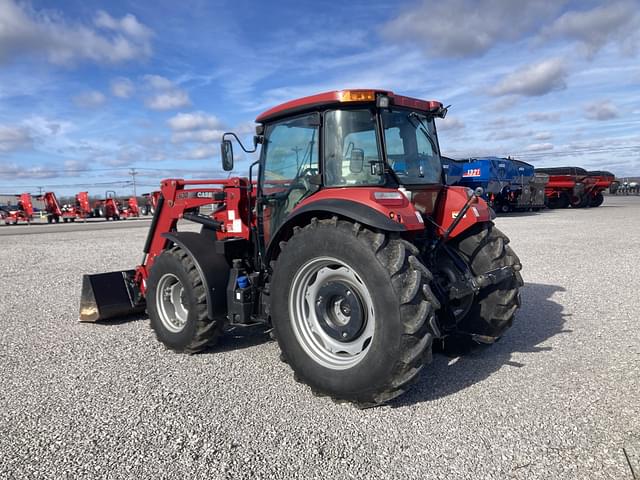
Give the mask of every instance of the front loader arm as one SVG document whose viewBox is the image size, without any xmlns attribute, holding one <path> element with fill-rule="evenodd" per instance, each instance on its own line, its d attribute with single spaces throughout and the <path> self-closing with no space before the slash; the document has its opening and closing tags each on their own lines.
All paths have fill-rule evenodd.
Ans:
<svg viewBox="0 0 640 480">
<path fill-rule="evenodd" d="M 172 234 L 176 233 L 178 221 L 183 219 L 199 223 L 214 236 L 214 241 L 233 237 L 248 240 L 250 235 L 250 227 L 246 223 L 248 209 L 252 203 L 248 180 L 244 178 L 231 178 L 224 180 L 195 180 L 169 179 L 161 181 L 161 189 L 156 208 L 143 250 L 142 262 L 133 270 L 111 272 L 100 274 L 84 275 L 80 311 L 80 320 L 90 322 L 129 315 L 143 310 L 145 306 L 146 282 L 155 259 L 170 245 Z M 212 216 L 199 215 L 198 209 L 207 205 L 217 206 Z"/>
<path fill-rule="evenodd" d="M 144 295 L 146 288 L 145 281 L 156 257 L 166 249 L 168 241 L 164 234 L 175 232 L 178 221 L 184 219 L 203 224 L 207 228 L 216 232 L 216 238 L 223 239 L 231 236 L 249 239 L 250 229 L 242 219 L 246 217 L 246 210 L 250 202 L 248 198 L 248 181 L 243 178 L 232 178 L 225 180 L 194 180 L 172 179 L 163 180 L 161 184 L 161 192 L 143 251 L 144 255 L 141 263 L 136 269 L 136 279 L 140 286 L 141 293 Z M 220 206 L 225 203 L 226 207 L 221 211 L 216 211 L 212 217 L 196 214 L 199 208 L 211 204 Z"/>
</svg>

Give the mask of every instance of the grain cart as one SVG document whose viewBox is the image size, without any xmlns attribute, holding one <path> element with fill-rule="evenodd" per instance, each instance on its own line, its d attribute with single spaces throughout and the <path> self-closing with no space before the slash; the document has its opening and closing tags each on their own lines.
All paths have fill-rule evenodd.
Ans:
<svg viewBox="0 0 640 480">
<path fill-rule="evenodd" d="M 494 210 L 505 213 L 511 211 L 511 204 L 515 203 L 517 192 L 511 188 L 512 168 L 508 159 L 496 157 L 484 157 L 480 158 L 471 158 L 463 161 L 463 169 L 462 176 L 457 185 L 475 189 L 479 187 L 483 189 L 485 198 Z"/>
<path fill-rule="evenodd" d="M 444 175 L 444 182 L 448 185 L 458 185 L 462 178 L 463 172 L 463 167 L 464 163 L 460 161 L 447 157 L 441 156 L 442 167 Z"/>
<path fill-rule="evenodd" d="M 299 381 L 309 385 L 314 392 L 366 406 L 386 402 L 407 390 L 430 359 L 433 342 L 460 337 L 482 343 L 494 343 L 510 326 L 519 305 L 520 262 L 506 238 L 492 223 L 491 209 L 472 189 L 442 185 L 442 170 L 435 121 L 447 113 L 440 102 L 420 100 L 377 90 L 347 90 L 328 92 L 284 103 L 258 116 L 253 150 L 244 147 L 233 132 L 222 135 L 222 160 L 225 171 L 234 170 L 232 137 L 249 154 L 261 146 L 260 158 L 248 168 L 248 177 L 207 180 L 166 179 L 161 182 L 161 193 L 144 248 L 141 264 L 132 270 L 84 276 L 79 320 L 92 322 L 147 310 L 156 338 L 173 351 L 194 353 L 213 345 L 225 326 L 270 325 L 286 361 Z M 202 225 L 199 233 L 177 229 L 184 220 Z M 215 205 L 212 215 L 199 214 L 199 206 Z"/>
<path fill-rule="evenodd" d="M 589 178 L 588 172 L 582 168 L 576 167 L 552 167 L 550 168 L 535 168 L 536 173 L 543 173 L 548 175 L 549 179 L 545 188 L 546 202 L 547 207 L 552 209 L 559 208 L 566 208 L 569 206 L 576 208 L 581 208 L 588 205 L 588 196 L 584 195 L 586 190 L 592 188 L 593 180 Z"/>
<path fill-rule="evenodd" d="M 19 195 L 16 195 L 18 202 L 16 206 L 5 209 L 6 213 L 3 215 L 5 224 L 8 225 L 17 225 L 20 221 L 25 222 L 30 225 L 33 217 L 33 209 L 32 198 L 29 193 L 23 193 Z"/>
<path fill-rule="evenodd" d="M 537 211 L 545 207 L 545 200 L 544 189 L 548 181 L 548 175 L 544 174 L 536 174 L 533 165 L 525 162 L 509 158 L 505 159 L 508 166 L 508 176 L 510 180 L 510 187 L 511 195 L 503 199 L 503 205 L 506 204 L 510 210 L 530 210 Z"/>
</svg>

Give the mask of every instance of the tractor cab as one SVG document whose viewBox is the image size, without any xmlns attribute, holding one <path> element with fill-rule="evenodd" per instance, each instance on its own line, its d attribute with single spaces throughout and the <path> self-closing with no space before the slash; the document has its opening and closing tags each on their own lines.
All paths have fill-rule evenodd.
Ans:
<svg viewBox="0 0 640 480">
<path fill-rule="evenodd" d="M 347 90 L 320 94 L 286 103 L 268 110 L 258 117 L 256 144 L 262 144 L 259 161 L 258 189 L 257 196 L 262 205 L 259 214 L 266 241 L 281 227 L 287 218 L 312 195 L 321 190 L 342 189 L 344 203 L 351 201 L 358 195 L 357 189 L 373 189 L 381 199 L 403 201 L 401 194 L 427 214 L 431 214 L 443 183 L 442 166 L 435 123 L 435 118 L 444 118 L 447 111 L 440 102 L 411 99 L 387 91 L 367 90 Z M 223 164 L 227 170 L 233 169 L 233 151 L 230 140 L 224 139 L 222 148 Z M 333 192 L 334 196 L 340 197 L 341 193 Z"/>
</svg>

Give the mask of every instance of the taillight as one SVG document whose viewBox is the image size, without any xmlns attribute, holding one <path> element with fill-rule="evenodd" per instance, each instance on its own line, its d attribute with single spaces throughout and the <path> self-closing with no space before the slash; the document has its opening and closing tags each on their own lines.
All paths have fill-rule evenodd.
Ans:
<svg viewBox="0 0 640 480">
<path fill-rule="evenodd" d="M 376 202 L 382 205 L 389 206 L 403 206 L 408 200 L 402 192 L 395 190 L 397 191 L 376 191 L 372 193 L 372 199 Z"/>
</svg>

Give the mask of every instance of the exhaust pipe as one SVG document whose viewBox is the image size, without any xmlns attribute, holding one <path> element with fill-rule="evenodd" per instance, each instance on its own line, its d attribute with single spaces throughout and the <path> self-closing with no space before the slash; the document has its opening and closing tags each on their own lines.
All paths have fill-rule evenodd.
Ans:
<svg viewBox="0 0 640 480">
<path fill-rule="evenodd" d="M 79 321 L 84 322 L 95 322 L 120 317 L 126 317 L 144 311 L 145 307 L 145 302 L 139 291 L 135 278 L 135 270 L 128 270 L 96 274 L 83 275 Z"/>
</svg>

